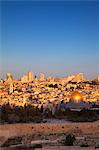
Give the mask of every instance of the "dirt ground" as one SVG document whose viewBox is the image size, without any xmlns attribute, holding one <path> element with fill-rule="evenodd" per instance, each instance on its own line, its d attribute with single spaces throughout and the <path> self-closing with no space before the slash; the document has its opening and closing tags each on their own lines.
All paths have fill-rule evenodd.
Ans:
<svg viewBox="0 0 99 150">
<path fill-rule="evenodd" d="M 90 123 L 72 123 L 68 122 L 64 123 L 48 123 L 32 124 L 34 123 L 28 124 L 8 124 L 0 125 L 0 143 L 2 143 L 7 139 L 13 137 L 22 136 L 24 137 L 28 135 L 34 135 L 35 138 L 34 139 L 32 142 L 32 145 L 34 142 L 38 143 L 42 143 L 47 141 L 48 144 L 48 138 L 50 142 L 49 143 L 53 142 L 52 141 L 56 143 L 57 139 L 62 137 L 61 134 L 69 133 L 73 133 L 77 136 L 75 137 L 80 137 L 80 138 L 85 136 L 86 135 L 93 140 L 93 139 L 98 141 L 99 144 L 99 139 L 96 138 L 99 137 L 99 121 L 96 122 Z M 63 146 L 57 146 L 57 144 L 53 146 L 49 145 L 51 146 L 45 144 L 41 150 L 76 150 L 95 150 L 95 145 L 93 148 L 92 146 L 87 148 L 83 148 L 76 146 L 71 147 Z M 38 149 L 34 149 L 36 150 L 40 150 L 40 148 Z M 37 141 L 40 140 L 39 142 Z M 44 135 L 44 137 L 42 136 Z M 3 148 L 2 150 L 4 150 Z M 43 137 L 43 140 L 42 138 Z"/>
<path fill-rule="evenodd" d="M 59 133 L 57 134 L 61 133 L 72 132 L 72 131 L 74 132 L 78 132 L 78 134 L 90 134 L 90 133 L 92 134 L 99 133 L 99 121 L 95 121 L 97 122 L 89 123 L 61 123 L 61 124 L 56 123 L 51 124 L 47 123 L 33 124 L 10 124 L 0 125 L 0 137 L 8 137 L 6 138 L 14 136 L 20 136 L 28 134 L 44 134 Z"/>
</svg>

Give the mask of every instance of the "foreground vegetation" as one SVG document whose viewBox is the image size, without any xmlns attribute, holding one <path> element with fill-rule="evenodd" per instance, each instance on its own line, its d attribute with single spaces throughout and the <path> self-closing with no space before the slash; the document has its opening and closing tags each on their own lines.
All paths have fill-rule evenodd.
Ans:
<svg viewBox="0 0 99 150">
<path fill-rule="evenodd" d="M 93 110 L 83 109 L 80 111 L 72 111 L 69 109 L 64 110 L 64 111 L 60 109 L 56 111 L 54 115 L 52 115 L 52 113 L 48 108 L 46 111 L 42 111 L 44 110 L 37 108 L 39 107 L 30 106 L 32 105 L 24 106 L 25 107 L 19 106 L 21 107 L 15 106 L 11 107 L 8 102 L 8 104 L 4 105 L 0 108 L 1 113 L 0 114 L 0 122 L 3 123 L 7 122 L 8 123 L 21 123 L 34 122 L 38 123 L 43 122 L 43 119 L 53 118 L 54 119 L 63 119 L 75 122 L 89 122 L 99 120 L 99 110 Z"/>
</svg>

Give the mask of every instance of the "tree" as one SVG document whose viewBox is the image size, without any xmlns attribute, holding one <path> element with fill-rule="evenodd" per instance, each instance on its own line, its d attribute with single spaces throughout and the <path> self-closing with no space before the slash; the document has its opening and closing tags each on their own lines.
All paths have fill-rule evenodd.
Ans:
<svg viewBox="0 0 99 150">
<path fill-rule="evenodd" d="M 73 146 L 73 144 L 76 139 L 75 140 L 75 135 L 72 134 L 68 134 L 65 139 L 65 143 L 63 143 L 67 146 Z"/>
</svg>

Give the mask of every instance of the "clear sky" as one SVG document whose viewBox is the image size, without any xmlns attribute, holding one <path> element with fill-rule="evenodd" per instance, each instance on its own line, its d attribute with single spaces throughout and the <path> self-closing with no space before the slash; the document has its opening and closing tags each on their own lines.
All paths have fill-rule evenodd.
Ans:
<svg viewBox="0 0 99 150">
<path fill-rule="evenodd" d="M 99 76 L 99 1 L 55 1 L 28 1 L 2 1 L 1 4 L 1 44 L 0 52 L 2 57 L 1 66 L 2 66 L 1 77 L 5 77 L 5 72 L 11 72 L 14 77 L 19 77 L 31 69 L 37 76 L 40 72 L 44 72 L 46 76 L 66 76 L 80 72 L 84 72 L 86 76 L 90 79 Z"/>
</svg>

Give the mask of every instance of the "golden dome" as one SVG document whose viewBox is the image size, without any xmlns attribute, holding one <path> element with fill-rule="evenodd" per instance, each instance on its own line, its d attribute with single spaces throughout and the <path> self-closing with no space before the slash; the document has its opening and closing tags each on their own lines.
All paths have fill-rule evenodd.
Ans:
<svg viewBox="0 0 99 150">
<path fill-rule="evenodd" d="M 83 100 L 83 96 L 77 91 L 76 91 L 72 93 L 70 97 L 70 100 L 72 100 L 76 102 L 79 102 Z"/>
</svg>

